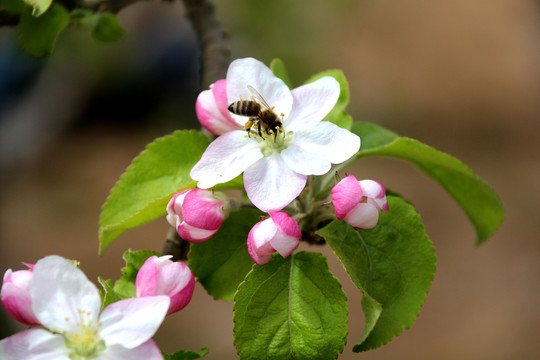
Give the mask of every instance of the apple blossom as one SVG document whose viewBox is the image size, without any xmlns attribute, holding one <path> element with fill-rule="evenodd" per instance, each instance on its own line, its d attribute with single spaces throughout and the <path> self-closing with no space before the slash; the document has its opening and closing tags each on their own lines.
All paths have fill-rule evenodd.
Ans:
<svg viewBox="0 0 540 360">
<path fill-rule="evenodd" d="M 1 302 L 6 311 L 16 320 L 26 325 L 40 325 L 33 312 L 30 294 L 30 283 L 33 275 L 32 270 L 34 266 L 33 264 L 24 264 L 31 270 L 20 270 L 14 272 L 9 268 L 4 275 L 2 287 L 0 293 Z"/>
<path fill-rule="evenodd" d="M 227 109 L 228 103 L 226 89 L 226 79 L 221 79 L 212 84 L 209 90 L 202 91 L 198 96 L 195 107 L 197 116 L 202 126 L 203 126 L 214 135 L 221 135 L 229 131 L 241 129 L 243 127 L 235 121 Z"/>
<path fill-rule="evenodd" d="M 171 255 L 167 255 L 162 257 L 152 256 L 147 259 L 137 274 L 135 286 L 137 297 L 153 296 L 158 295 L 166 295 L 170 297 L 170 303 L 167 315 L 174 313 L 184 308 L 191 300 L 194 290 L 195 280 L 193 274 L 187 265 L 181 262 L 174 262 L 170 260 Z"/>
<path fill-rule="evenodd" d="M 207 240 L 218 231 L 223 223 L 225 217 L 224 208 L 225 202 L 217 198 L 212 191 L 200 189 L 191 189 L 182 191 L 174 195 L 169 202 L 167 206 L 167 219 L 170 225 L 175 227 L 180 237 L 185 240 L 195 242 L 202 242 Z"/>
<path fill-rule="evenodd" d="M 279 253 L 285 258 L 289 256 L 299 245 L 299 241 L 302 235 L 299 227 L 296 221 L 291 218 L 287 213 L 279 211 L 270 213 L 270 217 L 254 225 L 249 233 L 247 242 L 249 254 L 256 263 L 260 265 L 267 263 L 271 259 L 271 255 L 275 252 Z"/>
<path fill-rule="evenodd" d="M 122 300 L 109 305 L 100 314 L 101 302 L 98 290 L 75 265 L 61 257 L 52 255 L 45 257 L 36 263 L 30 285 L 30 292 L 34 314 L 44 328 L 33 328 L 14 335 L 0 341 L 0 358 L 4 360 L 21 360 L 56 359 L 60 360 L 87 359 L 113 360 L 120 359 L 133 359 L 138 360 L 163 359 L 159 349 L 151 339 L 164 318 L 170 303 L 169 296 L 155 296 Z"/>
<path fill-rule="evenodd" d="M 332 109 L 336 103 L 340 92 L 339 84 L 333 77 L 325 76 L 313 82 L 291 90 L 262 63 L 252 58 L 234 60 L 228 69 L 226 81 L 228 104 L 242 100 L 251 87 L 257 91 L 280 118 L 282 125 L 277 131 L 264 132 L 259 136 L 257 130 L 246 134 L 245 130 L 234 130 L 221 135 L 209 145 L 201 159 L 191 171 L 191 177 L 198 182 L 198 187 L 205 189 L 231 180 L 243 173 L 244 184 L 248 197 L 255 206 L 266 212 L 274 212 L 284 208 L 298 196 L 305 186 L 308 175 L 322 175 L 330 170 L 331 165 L 344 162 L 356 153 L 360 146 L 360 137 L 328 121 L 321 121 Z M 230 114 L 241 126 L 248 121 L 248 117 Z"/>
<path fill-rule="evenodd" d="M 375 227 L 378 221 L 380 211 L 388 211 L 388 204 L 385 193 L 385 187 L 381 184 L 373 180 L 357 180 L 354 175 L 349 175 L 335 185 L 331 191 L 331 196 L 336 216 L 340 220 L 344 220 L 356 229 L 369 229 Z"/>
</svg>

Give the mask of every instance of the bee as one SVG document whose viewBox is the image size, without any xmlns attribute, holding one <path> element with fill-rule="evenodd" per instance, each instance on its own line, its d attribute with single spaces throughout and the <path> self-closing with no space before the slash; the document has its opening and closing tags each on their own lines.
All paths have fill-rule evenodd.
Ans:
<svg viewBox="0 0 540 360">
<path fill-rule="evenodd" d="M 256 89 L 249 85 L 248 84 L 248 89 L 251 94 L 251 100 L 242 100 L 231 103 L 228 107 L 229 111 L 235 114 L 249 117 L 249 118 L 244 127 L 249 136 L 255 128 L 259 136 L 263 138 L 263 132 L 267 135 L 276 134 L 281 129 L 282 124 L 279 116 L 273 111 L 274 107 L 269 106 L 262 96 L 258 92 Z"/>
</svg>

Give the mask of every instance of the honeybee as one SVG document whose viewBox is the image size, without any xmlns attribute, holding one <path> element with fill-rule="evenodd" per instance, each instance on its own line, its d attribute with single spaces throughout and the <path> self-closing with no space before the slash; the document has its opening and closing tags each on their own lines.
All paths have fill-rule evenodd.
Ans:
<svg viewBox="0 0 540 360">
<path fill-rule="evenodd" d="M 261 137 L 263 132 L 267 135 L 276 134 L 281 129 L 282 124 L 279 116 L 273 111 L 274 107 L 269 106 L 262 96 L 258 92 L 256 89 L 249 85 L 247 85 L 248 89 L 251 94 L 251 100 L 242 100 L 231 103 L 228 107 L 229 111 L 235 114 L 249 117 L 249 118 L 244 127 L 250 137 L 252 129 L 256 127 L 258 135 Z"/>
</svg>

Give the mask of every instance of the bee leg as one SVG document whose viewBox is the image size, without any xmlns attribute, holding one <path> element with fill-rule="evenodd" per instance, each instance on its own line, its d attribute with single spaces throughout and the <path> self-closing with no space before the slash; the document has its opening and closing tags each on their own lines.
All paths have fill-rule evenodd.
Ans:
<svg viewBox="0 0 540 360">
<path fill-rule="evenodd" d="M 257 125 L 258 125 L 258 133 L 261 138 L 262 138 L 261 125 L 260 120 Z"/>
<path fill-rule="evenodd" d="M 249 119 L 246 123 L 244 127 L 248 134 L 248 138 L 249 136 L 250 138 L 251 128 L 253 125 L 253 120 Z"/>
</svg>

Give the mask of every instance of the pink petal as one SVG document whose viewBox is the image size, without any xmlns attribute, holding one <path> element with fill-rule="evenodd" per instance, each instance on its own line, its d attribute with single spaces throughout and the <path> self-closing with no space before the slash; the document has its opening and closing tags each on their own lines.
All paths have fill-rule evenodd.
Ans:
<svg viewBox="0 0 540 360">
<path fill-rule="evenodd" d="M 340 91 L 339 83 L 333 77 L 327 76 L 308 84 L 299 87 L 292 90 L 292 93 L 294 101 L 292 110 L 289 116 L 285 120 L 283 125 L 287 131 L 296 131 L 300 129 L 322 120 L 332 109 L 335 105 L 339 97 Z"/>
<path fill-rule="evenodd" d="M 255 263 L 262 265 L 270 261 L 271 255 L 275 251 L 269 243 L 270 239 L 274 236 L 277 230 L 271 219 L 267 219 L 254 225 L 248 235 L 247 246 L 248 244 L 248 251 Z"/>
<path fill-rule="evenodd" d="M 226 88 L 227 90 L 226 79 L 222 79 L 215 82 L 212 88 L 212 92 L 218 109 L 221 113 L 228 121 L 231 127 L 235 127 L 235 130 L 240 129 L 241 125 L 236 122 L 231 116 L 231 114 L 228 110 L 229 101 L 228 100 L 227 93 Z"/>
<path fill-rule="evenodd" d="M 166 218 L 170 225 L 174 227 L 178 226 L 183 220 L 182 217 L 182 205 L 185 197 L 190 190 L 184 190 L 175 194 L 170 200 L 167 206 L 166 211 L 167 209 L 167 214 Z"/>
<path fill-rule="evenodd" d="M 350 212 L 347 215 L 344 220 L 352 226 L 357 229 L 370 229 L 376 226 L 379 216 L 379 212 L 376 207 L 370 204 L 366 203 L 360 203 Z"/>
<path fill-rule="evenodd" d="M 192 189 L 186 196 L 182 208 L 183 217 L 185 222 L 194 227 L 195 227 L 207 230 L 217 230 L 223 223 L 225 216 L 222 209 L 224 204 L 223 202 L 214 198 L 212 192 L 204 189 Z"/>
<path fill-rule="evenodd" d="M 104 309 L 99 320 L 102 325 L 100 329 L 100 335 L 107 345 L 119 344 L 127 348 L 135 348 L 150 339 L 156 332 L 164 318 L 169 307 L 170 300 L 167 295 L 136 298 L 131 298 L 113 303 Z"/>
<path fill-rule="evenodd" d="M 279 211 L 292 202 L 300 193 L 306 184 L 307 176 L 299 174 L 293 171 L 287 166 L 278 153 L 275 153 L 267 157 L 265 157 L 249 167 L 244 173 L 244 184 L 248 197 L 256 207 L 266 212 L 270 212 Z"/>
<path fill-rule="evenodd" d="M 8 313 L 16 320 L 26 325 L 37 326 L 41 325 L 37 318 L 35 316 L 32 308 L 32 304 L 30 292 L 30 284 L 33 277 L 32 271 L 28 270 L 21 270 L 13 272 L 11 270 L 7 270 L 4 276 L 4 280 L 2 285 L 0 298 L 3 306 Z"/>
<path fill-rule="evenodd" d="M 230 131 L 214 140 L 206 150 L 201 159 L 192 169 L 190 174 L 193 179 L 199 182 L 197 187 L 205 189 L 209 188 L 219 183 L 225 183 L 235 178 L 251 165 L 263 157 L 258 143 L 256 139 L 247 137 L 245 131 Z"/>
<path fill-rule="evenodd" d="M 362 190 L 356 178 L 351 174 L 342 180 L 332 188 L 331 193 L 332 203 L 333 203 L 336 216 L 339 220 L 343 220 L 349 212 L 359 204 L 362 198 Z"/>
<path fill-rule="evenodd" d="M 135 288 L 137 297 L 152 296 L 157 294 L 158 279 L 158 275 L 160 262 L 157 256 L 150 256 L 145 262 L 139 270 L 136 277 Z"/>
<path fill-rule="evenodd" d="M 180 264 L 182 269 L 180 273 L 176 272 L 177 276 L 176 281 L 177 285 L 174 289 L 169 292 L 169 294 L 171 301 L 169 308 L 167 312 L 167 315 L 177 312 L 181 310 L 188 305 L 191 299 L 194 292 L 195 281 L 194 276 L 190 269 L 186 265 L 182 263 L 173 263 L 176 264 Z"/>
<path fill-rule="evenodd" d="M 193 242 L 203 242 L 207 240 L 212 236 L 218 231 L 217 229 L 213 230 L 209 230 L 197 228 L 190 225 L 184 222 L 177 227 L 177 231 L 180 237 L 185 240 Z"/>
<path fill-rule="evenodd" d="M 279 212 L 274 212 L 270 213 L 271 218 L 274 223 L 282 231 L 287 235 L 293 237 L 300 239 L 302 235 L 299 227 L 297 222 L 293 219 L 286 213 L 281 211 L 277 211 Z"/>
<path fill-rule="evenodd" d="M 195 107 L 196 113 L 199 120 L 203 126 L 215 135 L 221 135 L 229 131 L 241 129 L 241 125 L 236 122 L 230 115 L 227 108 L 227 100 L 225 90 L 225 80 L 220 80 L 213 85 L 212 89 L 203 91 L 198 96 Z"/>
</svg>

